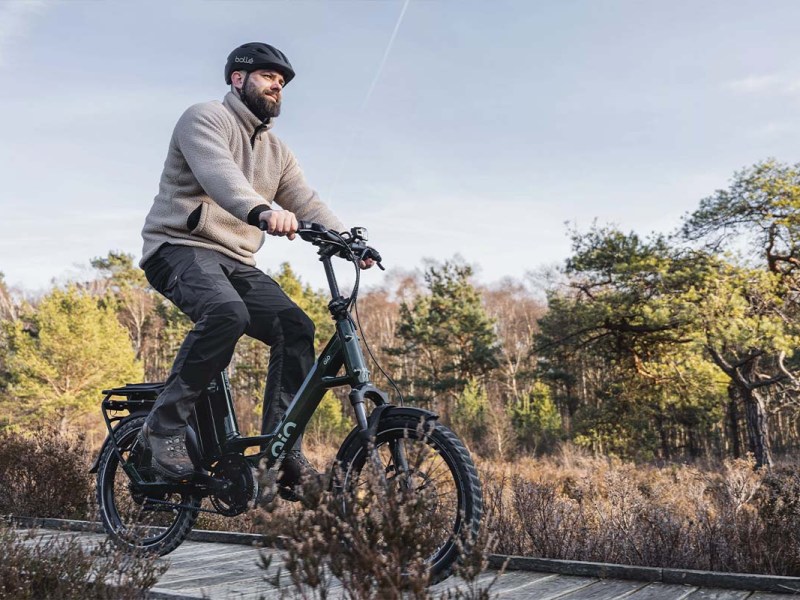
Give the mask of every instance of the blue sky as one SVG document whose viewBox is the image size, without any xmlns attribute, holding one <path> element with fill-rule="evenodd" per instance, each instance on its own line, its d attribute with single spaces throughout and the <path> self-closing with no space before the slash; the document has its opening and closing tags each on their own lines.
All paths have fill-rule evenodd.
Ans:
<svg viewBox="0 0 800 600">
<path fill-rule="evenodd" d="M 797 163 L 800 132 L 800 2 L 579 0 L 525 1 L 411 0 L 359 1 L 51 1 L 0 1 L 0 205 L 0 269 L 10 284 L 34 291 L 70 277 L 85 277 L 89 259 L 115 249 L 140 255 L 140 229 L 155 194 L 172 127 L 186 106 L 224 96 L 223 66 L 229 50 L 246 41 L 267 41 L 286 52 L 299 74 L 284 92 L 283 112 L 273 130 L 295 151 L 309 181 L 347 224 L 367 226 L 388 267 L 410 269 L 457 254 L 479 267 L 479 280 L 489 283 L 561 262 L 570 253 L 566 221 L 586 230 L 595 220 L 642 232 L 673 230 L 701 198 L 726 185 L 734 171 L 769 157 Z M 258 254 L 259 267 L 270 271 L 288 259 L 305 280 L 321 287 L 324 280 L 311 246 L 272 238 Z M 367 281 L 379 284 L 385 275 L 370 271 Z M 398 32 L 384 62 L 386 49 L 396 26 Z"/>
</svg>

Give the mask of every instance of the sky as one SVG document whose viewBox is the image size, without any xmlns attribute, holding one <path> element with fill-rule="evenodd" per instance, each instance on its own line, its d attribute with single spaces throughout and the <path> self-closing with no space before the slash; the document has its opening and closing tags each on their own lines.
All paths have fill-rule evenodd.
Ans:
<svg viewBox="0 0 800 600">
<path fill-rule="evenodd" d="M 529 273 L 563 262 L 570 254 L 569 227 L 585 232 L 596 222 L 642 233 L 672 231 L 702 198 L 727 185 L 734 172 L 769 157 L 797 163 L 800 128 L 800 3 L 795 1 L 693 0 L 379 0 L 367 1 L 257 0 L 81 1 L 0 0 L 0 268 L 8 284 L 34 294 L 57 282 L 90 277 L 89 260 L 115 250 L 141 256 L 141 228 L 155 194 L 173 127 L 187 106 L 225 96 L 223 73 L 227 53 L 243 42 L 264 41 L 283 50 L 298 74 L 284 91 L 282 112 L 272 131 L 293 149 L 310 183 L 346 224 L 366 226 L 389 271 L 369 270 L 362 281 L 377 286 L 391 273 L 458 256 L 477 267 L 477 280 L 491 285 L 509 277 L 523 282 Z M 271 237 L 256 257 L 260 268 L 273 272 L 287 259 L 305 282 L 322 288 L 325 278 L 311 245 Z"/>
</svg>

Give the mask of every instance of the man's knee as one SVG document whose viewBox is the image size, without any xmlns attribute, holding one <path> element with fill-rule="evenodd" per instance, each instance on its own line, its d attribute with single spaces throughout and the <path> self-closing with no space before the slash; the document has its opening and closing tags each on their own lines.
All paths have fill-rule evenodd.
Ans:
<svg viewBox="0 0 800 600">
<path fill-rule="evenodd" d="M 205 328 L 213 332 L 221 338 L 235 341 L 242 335 L 249 324 L 250 320 L 250 315 L 244 303 L 242 302 L 228 302 L 214 307 L 205 314 L 203 318 Z"/>
<path fill-rule="evenodd" d="M 315 326 L 313 322 L 304 311 L 297 307 L 292 307 L 279 313 L 278 317 L 281 323 L 285 340 L 293 340 L 306 343 L 313 345 L 315 334 Z"/>
</svg>

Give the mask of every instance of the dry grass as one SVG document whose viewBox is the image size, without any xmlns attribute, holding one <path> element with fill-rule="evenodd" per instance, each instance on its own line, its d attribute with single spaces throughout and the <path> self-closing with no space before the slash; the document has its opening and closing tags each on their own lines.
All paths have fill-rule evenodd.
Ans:
<svg viewBox="0 0 800 600">
<path fill-rule="evenodd" d="M 778 469 L 769 474 L 756 472 L 751 461 L 727 461 L 716 468 L 676 465 L 661 468 L 587 456 L 567 448 L 554 456 L 540 460 L 520 459 L 511 466 L 482 464 L 489 528 L 497 536 L 499 553 L 553 558 L 733 572 L 800 575 L 800 478 L 792 468 Z"/>
</svg>

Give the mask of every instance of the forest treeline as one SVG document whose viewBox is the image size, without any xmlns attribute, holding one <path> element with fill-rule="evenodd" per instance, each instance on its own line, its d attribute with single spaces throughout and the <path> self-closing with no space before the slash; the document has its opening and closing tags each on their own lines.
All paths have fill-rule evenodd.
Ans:
<svg viewBox="0 0 800 600">
<path fill-rule="evenodd" d="M 391 277 L 383 287 L 362 291 L 357 310 L 373 355 L 403 391 L 405 402 L 435 409 L 482 455 L 504 458 L 522 452 L 543 454 L 565 439 L 599 453 L 640 460 L 739 457 L 752 453 L 757 464 L 771 466 L 774 456 L 795 449 L 800 441 L 797 421 L 800 386 L 800 304 L 800 167 L 767 160 L 734 174 L 729 186 L 702 199 L 674 233 L 645 235 L 606 225 L 572 233 L 572 253 L 563 267 L 549 277 L 546 289 L 534 288 L 530 280 L 508 280 L 486 287 L 475 282 L 472 267 L 455 259 Z M 112 252 L 91 262 L 97 278 L 54 288 L 38 299 L 25 301 L 0 281 L 0 428 L 32 429 L 46 420 L 66 429 L 103 432 L 98 409 L 101 389 L 132 381 L 163 381 L 190 325 L 187 318 L 150 288 L 131 256 Z M 228 368 L 242 433 L 254 433 L 258 427 L 269 351 L 261 343 L 243 337 Z M 272 275 L 316 323 L 318 344 L 324 344 L 332 332 L 326 293 L 303 284 L 286 263 Z M 351 426 L 346 399 L 330 394 L 310 425 L 311 435 L 323 440 L 342 436 Z M 375 381 L 394 395 L 380 371 L 372 365 Z"/>
</svg>

